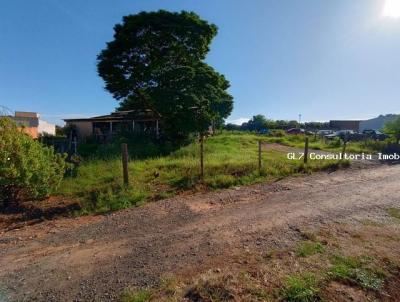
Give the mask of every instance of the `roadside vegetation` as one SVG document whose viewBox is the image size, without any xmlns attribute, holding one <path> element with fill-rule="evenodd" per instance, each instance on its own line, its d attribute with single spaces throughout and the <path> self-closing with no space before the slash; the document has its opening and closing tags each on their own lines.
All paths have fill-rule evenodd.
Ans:
<svg viewBox="0 0 400 302">
<path fill-rule="evenodd" d="M 385 149 L 391 141 L 390 139 L 383 141 L 377 141 L 371 139 L 363 141 L 353 141 L 347 142 L 346 148 L 346 152 L 351 153 L 366 153 L 375 154 L 384 151 Z M 291 135 L 287 134 L 282 130 L 274 130 L 276 131 L 271 131 L 270 135 L 266 135 L 265 141 L 272 143 L 277 143 L 288 146 L 297 148 L 302 149 L 304 148 L 304 135 Z M 309 135 L 309 148 L 316 150 L 322 150 L 334 152 L 341 152 L 343 148 L 343 142 L 338 138 L 327 140 L 315 135 Z"/>
<path fill-rule="evenodd" d="M 64 175 L 67 165 L 65 162 L 65 155 L 55 153 L 53 148 L 44 146 L 39 142 L 34 140 L 22 132 L 9 118 L 0 117 L 0 210 L 10 211 L 14 211 L 20 208 L 24 200 L 40 199 L 49 196 L 59 185 Z"/>
<path fill-rule="evenodd" d="M 196 273 L 192 278 L 176 276 L 167 288 L 162 281 L 159 287 L 145 289 L 146 298 L 142 300 L 134 300 L 144 292 L 139 288 L 131 288 L 124 292 L 122 301 L 126 302 L 143 301 L 190 301 L 217 301 L 221 302 L 236 301 L 277 301 L 300 302 L 327 301 L 391 301 L 399 295 L 400 275 L 400 263 L 398 259 L 399 242 L 395 224 L 387 223 L 383 225 L 365 225 L 361 223 L 357 226 L 346 224 L 335 223 L 315 230 L 312 234 L 309 230 L 299 230 L 300 240 L 291 247 L 266 252 L 263 248 L 241 253 L 233 263 L 221 268 L 213 268 L 204 272 Z"/>
<path fill-rule="evenodd" d="M 199 146 L 196 141 L 167 155 L 151 156 L 147 158 L 143 156 L 146 151 L 146 145 L 138 146 L 136 150 L 131 150 L 131 160 L 129 164 L 129 174 L 130 184 L 126 187 L 122 185 L 121 160 L 117 152 L 104 152 L 116 156 L 105 159 L 102 157 L 83 160 L 72 175 L 64 180 L 57 193 L 64 196 L 77 198 L 81 201 L 82 213 L 102 213 L 141 204 L 147 201 L 156 200 L 170 197 L 185 191 L 198 191 L 225 188 L 275 180 L 291 175 L 329 169 L 336 169 L 340 166 L 347 166 L 349 162 L 341 162 L 330 160 L 319 160 L 311 161 L 306 165 L 300 160 L 289 160 L 283 152 L 272 150 L 265 151 L 262 155 L 262 168 L 260 174 L 258 168 L 258 141 L 261 137 L 255 134 L 224 132 L 218 135 L 210 137 L 205 141 L 205 174 L 202 180 L 199 176 Z M 118 150 L 119 143 L 114 146 L 110 144 L 109 148 Z M 149 147 L 151 155 L 155 154 L 154 148 Z M 140 155 L 135 158 L 135 153 Z"/>
</svg>

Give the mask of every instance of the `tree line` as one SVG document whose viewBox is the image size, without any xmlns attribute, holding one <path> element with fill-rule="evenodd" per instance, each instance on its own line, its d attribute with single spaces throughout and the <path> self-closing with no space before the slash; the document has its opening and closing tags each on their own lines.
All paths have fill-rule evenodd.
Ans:
<svg viewBox="0 0 400 302">
<path fill-rule="evenodd" d="M 225 125 L 225 129 L 229 130 L 248 131 L 254 131 L 259 132 L 264 131 L 270 129 L 283 129 L 285 130 L 293 128 L 300 128 L 316 130 L 323 129 L 329 129 L 329 122 L 312 122 L 300 123 L 295 120 L 274 120 L 266 118 L 264 115 L 259 114 L 254 116 L 247 122 L 245 122 L 240 125 L 229 123 Z"/>
</svg>

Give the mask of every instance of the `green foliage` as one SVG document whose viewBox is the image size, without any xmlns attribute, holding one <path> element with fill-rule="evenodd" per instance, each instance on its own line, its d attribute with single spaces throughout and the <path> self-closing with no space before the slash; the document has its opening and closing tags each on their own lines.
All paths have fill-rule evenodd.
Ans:
<svg viewBox="0 0 400 302">
<path fill-rule="evenodd" d="M 299 128 L 304 126 L 304 124 L 300 124 L 294 120 L 287 121 L 289 120 L 276 120 L 268 119 L 263 115 L 259 114 L 252 117 L 248 122 L 242 123 L 242 125 L 235 125 L 229 124 L 225 126 L 225 130 L 231 130 L 254 131 L 259 131 L 263 129 L 269 129 L 280 130 L 286 133 L 281 129 Z M 318 128 L 322 127 L 322 123 L 309 123 L 308 127 L 314 126 Z"/>
<path fill-rule="evenodd" d="M 307 241 L 302 241 L 298 246 L 296 251 L 296 255 L 300 257 L 305 257 L 313 255 L 318 253 L 322 254 L 323 252 L 324 254 L 325 248 L 321 243 L 317 242 Z"/>
<path fill-rule="evenodd" d="M 317 282 L 315 276 L 311 274 L 306 274 L 301 276 L 289 276 L 286 281 L 283 288 L 282 293 L 282 297 L 285 301 L 292 302 L 311 302 L 320 300 L 319 295 L 319 290 Z"/>
<path fill-rule="evenodd" d="M 134 205 L 138 205 L 144 200 L 145 200 L 148 194 L 139 190 L 135 190 L 131 188 L 117 186 L 116 188 L 110 187 L 103 190 L 94 190 L 89 192 L 89 198 L 85 204 L 84 211 L 87 213 L 95 212 L 98 213 L 104 213 L 117 210 L 122 209 L 128 208 Z"/>
<path fill-rule="evenodd" d="M 366 140 L 368 141 L 352 142 L 347 142 L 346 152 L 355 153 L 374 153 L 383 151 L 387 146 L 388 141 L 382 141 Z M 265 137 L 265 141 L 272 143 L 277 143 L 288 146 L 293 147 L 299 148 L 300 150 L 304 149 L 304 135 L 293 135 L 287 134 L 281 131 L 278 132 L 274 131 Z M 340 139 L 336 138 L 332 140 L 325 141 L 322 139 L 313 135 L 309 136 L 309 148 L 316 150 L 324 150 L 332 152 L 341 152 L 343 147 Z"/>
<path fill-rule="evenodd" d="M 267 129 L 268 127 L 267 128 L 268 121 L 264 115 L 255 115 L 257 116 L 253 116 L 246 124 L 245 126 L 247 129 L 245 130 L 254 131 L 259 131 L 263 129 Z"/>
<path fill-rule="evenodd" d="M 336 255 L 332 259 L 333 266 L 329 270 L 327 274 L 331 279 L 340 281 L 351 282 L 357 284 L 361 287 L 365 289 L 375 290 L 379 290 L 383 284 L 385 277 L 380 270 L 369 266 L 370 259 L 365 258 L 347 257 Z"/>
<path fill-rule="evenodd" d="M 174 144 L 168 141 L 163 142 L 155 140 L 155 139 L 147 135 L 135 135 L 129 134 L 127 135 L 119 136 L 111 142 L 107 144 L 100 144 L 94 139 L 90 138 L 84 143 L 78 145 L 78 154 L 79 154 L 86 159 L 94 159 L 111 160 L 117 158 L 121 155 L 121 143 L 127 143 L 129 155 L 131 159 L 138 159 L 153 158 L 166 155 L 186 144 L 190 142 L 189 140 L 181 142 L 180 144 Z"/>
<path fill-rule="evenodd" d="M 18 129 L 14 123 L 8 118 L 0 118 L 0 205 L 7 206 L 14 203 L 18 203 L 22 199 L 35 199 L 47 196 L 58 187 L 64 175 L 66 167 L 64 155 L 55 154 L 53 148 L 45 147 Z"/>
<path fill-rule="evenodd" d="M 142 290 L 125 290 L 121 296 L 121 302 L 147 302 L 151 301 L 151 296 L 152 296 L 150 291 L 142 289 Z"/>
<path fill-rule="evenodd" d="M 185 136 L 191 132 L 205 131 L 212 121 L 220 121 L 224 118 L 228 117 L 233 107 L 232 96 L 228 94 L 229 83 L 225 77 L 203 62 L 208 51 L 210 43 L 217 33 L 217 27 L 201 19 L 196 13 L 184 11 L 177 13 L 161 10 L 156 12 L 142 12 L 136 15 L 125 16 L 122 23 L 115 26 L 114 40 L 108 43 L 106 48 L 98 55 L 98 73 L 105 80 L 107 90 L 120 102 L 120 109 L 124 110 L 135 109 L 150 109 L 159 114 L 163 122 L 163 129 L 168 134 L 176 136 L 181 135 Z"/>
<path fill-rule="evenodd" d="M 384 125 L 383 131 L 388 134 L 393 136 L 396 140 L 398 144 L 399 143 L 400 137 L 400 116 L 399 116 L 394 119 L 388 122 Z"/>
<path fill-rule="evenodd" d="M 384 282 L 383 276 L 381 276 L 377 274 L 373 271 L 366 269 L 356 269 L 354 272 L 355 276 L 354 277 L 357 282 L 362 288 L 377 291 L 381 288 Z"/>
<path fill-rule="evenodd" d="M 213 189 L 226 188 L 231 186 L 244 185 L 271 180 L 299 173 L 308 173 L 316 170 L 335 168 L 339 164 L 335 161 L 312 161 L 305 167 L 301 160 L 288 160 L 285 154 L 278 151 L 270 150 L 263 152 L 262 168 L 261 175 L 258 173 L 257 162 L 258 141 L 260 137 L 254 134 L 222 132 L 224 133 L 205 139 L 205 173 L 203 181 L 199 180 L 199 142 L 194 142 L 179 149 L 167 155 L 144 158 L 132 156 L 129 165 L 129 173 L 130 185 L 128 189 L 121 187 L 122 181 L 121 158 L 116 155 L 106 160 L 100 159 L 90 159 L 85 161 L 79 166 L 75 177 L 66 178 L 59 190 L 60 194 L 78 197 L 82 200 L 83 213 L 96 212 L 102 212 L 139 204 L 146 201 L 170 197 L 184 190 L 196 190 L 200 187 Z M 116 154 L 120 152 L 120 146 L 116 145 Z"/>
</svg>

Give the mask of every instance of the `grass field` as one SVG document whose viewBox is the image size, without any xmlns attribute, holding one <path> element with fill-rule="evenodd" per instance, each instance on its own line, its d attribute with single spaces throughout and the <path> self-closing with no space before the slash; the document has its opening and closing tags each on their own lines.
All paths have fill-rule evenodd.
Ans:
<svg viewBox="0 0 400 302">
<path fill-rule="evenodd" d="M 346 148 L 346 152 L 353 153 L 369 153 L 373 154 L 382 151 L 389 142 L 383 141 L 365 140 L 367 141 L 353 142 L 348 142 Z M 343 147 L 343 143 L 337 138 L 330 141 L 311 135 L 309 137 L 309 147 L 316 150 L 323 150 L 335 152 L 341 152 Z M 266 136 L 265 139 L 266 142 L 279 143 L 288 146 L 300 148 L 304 148 L 304 135 L 287 135 L 281 132 L 279 136 Z"/>
<path fill-rule="evenodd" d="M 336 168 L 341 164 L 349 164 L 332 161 L 312 161 L 306 166 L 299 160 L 287 160 L 286 153 L 270 150 L 263 153 L 263 161 L 261 175 L 258 171 L 257 153 L 259 136 L 247 133 L 235 133 L 226 132 L 209 138 L 205 141 L 205 175 L 203 181 L 199 180 L 199 143 L 192 143 L 168 155 L 142 159 L 130 160 L 129 167 L 130 185 L 126 187 L 122 186 L 121 158 L 117 157 L 106 159 L 92 159 L 84 161 L 74 177 L 69 177 L 64 180 L 57 193 L 63 195 L 77 198 L 81 201 L 83 213 L 97 212 L 98 213 L 116 210 L 140 204 L 148 201 L 161 199 L 173 196 L 187 190 L 195 191 L 224 188 L 272 180 L 300 173 L 308 173 L 319 170 Z"/>
</svg>

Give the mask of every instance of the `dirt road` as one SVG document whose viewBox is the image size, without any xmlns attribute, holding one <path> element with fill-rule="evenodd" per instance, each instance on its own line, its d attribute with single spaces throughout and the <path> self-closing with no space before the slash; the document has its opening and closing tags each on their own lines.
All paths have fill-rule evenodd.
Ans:
<svg viewBox="0 0 400 302">
<path fill-rule="evenodd" d="M 307 226 L 311 227 L 337 222 L 351 223 L 365 218 L 388 219 L 385 208 L 400 206 L 400 166 L 380 166 L 364 169 L 353 169 L 331 173 L 318 173 L 311 176 L 294 177 L 270 184 L 263 184 L 186 197 L 174 198 L 104 216 L 75 218 L 50 221 L 18 230 L 0 233 L 0 301 L 116 301 L 121 291 L 128 286 L 144 286 L 156 284 L 162 276 L 173 274 L 187 275 L 209 268 L 229 265 L 233 255 L 244 250 L 271 249 L 292 245 L 300 236 L 297 228 Z"/>
</svg>

